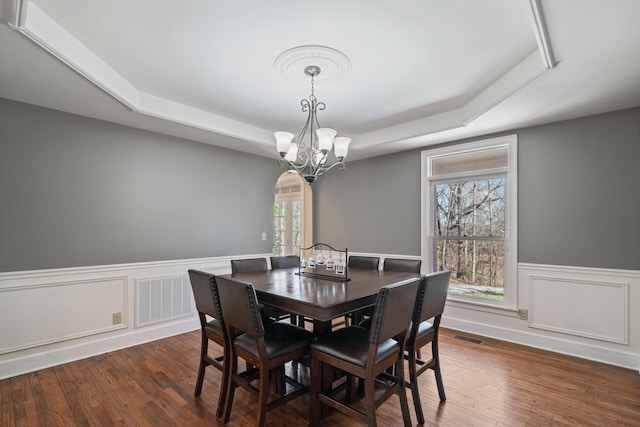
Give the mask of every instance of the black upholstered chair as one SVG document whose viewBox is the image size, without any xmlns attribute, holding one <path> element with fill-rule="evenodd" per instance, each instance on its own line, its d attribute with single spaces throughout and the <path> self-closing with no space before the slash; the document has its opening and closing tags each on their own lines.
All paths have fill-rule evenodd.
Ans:
<svg viewBox="0 0 640 427">
<path fill-rule="evenodd" d="M 383 271 L 387 272 L 390 271 L 404 272 L 420 274 L 422 261 L 418 260 L 394 258 L 385 258 L 383 265 Z M 358 313 L 357 323 L 362 323 L 364 318 L 370 318 L 373 312 L 372 308 L 360 310 Z"/>
<path fill-rule="evenodd" d="M 266 258 L 251 258 L 249 259 L 245 259 L 231 260 L 231 266 L 232 274 L 244 272 L 264 271 L 268 270 Z"/>
<path fill-rule="evenodd" d="M 393 394 L 399 394 L 400 405 L 405 426 L 410 426 L 411 422 L 406 394 L 404 375 L 404 349 L 412 311 L 406 308 L 414 305 L 420 280 L 417 277 L 415 281 L 400 285 L 392 285 L 381 288 L 378 294 L 372 322 L 375 326 L 368 330 L 359 326 L 349 326 L 320 337 L 311 346 L 311 368 L 310 425 L 316 427 L 319 423 L 322 405 L 326 405 L 346 414 L 351 418 L 370 426 L 376 426 L 376 408 Z M 339 388 L 326 392 L 322 390 L 323 369 L 328 367 L 341 370 L 347 375 L 346 388 L 346 398 L 344 402 L 336 400 L 336 394 L 341 391 Z M 364 400 L 366 412 L 361 412 L 350 405 L 353 390 L 354 376 L 364 380 Z M 376 384 L 384 388 L 384 392 L 376 398 L 374 391 Z"/>
<path fill-rule="evenodd" d="M 300 261 L 299 256 L 295 255 L 290 255 L 288 256 L 276 256 L 270 257 L 271 266 L 272 270 L 293 268 L 295 267 L 299 267 Z M 296 324 L 304 328 L 305 321 L 312 323 L 312 319 L 306 319 L 302 316 L 298 316 L 290 313 L 290 320 L 292 324 Z"/>
<path fill-rule="evenodd" d="M 204 272 L 195 270 L 189 270 L 188 272 L 194 296 L 195 304 L 199 315 L 201 327 L 201 346 L 199 368 L 194 395 L 198 396 L 201 394 L 205 371 L 208 366 L 212 366 L 222 372 L 222 377 L 218 400 L 218 405 L 216 413 L 216 417 L 221 417 L 223 413 L 226 380 L 223 360 L 226 352 L 226 332 L 223 324 L 220 320 L 222 318 L 216 284 L 215 275 Z M 213 357 L 209 356 L 209 342 L 210 340 L 222 347 L 223 356 Z M 208 315 L 212 320 L 207 319 Z"/>
<path fill-rule="evenodd" d="M 379 270 L 379 263 L 380 259 L 378 257 L 360 256 L 355 256 L 351 255 L 348 260 L 348 268 L 371 270 Z M 344 322 L 337 323 L 336 326 L 345 325 L 356 325 L 360 321 L 366 313 L 372 310 L 358 310 L 344 316 Z"/>
<path fill-rule="evenodd" d="M 247 259 L 243 259 L 231 260 L 231 266 L 232 274 L 247 272 L 267 271 L 268 269 L 266 258 L 249 258 Z M 267 319 L 272 319 L 277 321 L 290 318 L 290 314 L 284 311 L 260 304 L 260 311 L 262 316 Z M 296 323 L 297 321 L 295 317 L 291 317 L 291 322 Z"/>
<path fill-rule="evenodd" d="M 443 403 L 446 399 L 440 367 L 438 344 L 438 335 L 440 323 L 447 296 L 450 279 L 450 271 L 446 270 L 424 276 L 416 299 L 417 303 L 414 311 L 411 328 L 407 339 L 406 350 L 409 373 L 409 381 L 408 386 L 411 390 L 418 423 L 423 424 L 424 420 L 418 387 L 418 377 L 430 368 L 434 373 L 440 399 Z M 420 356 L 420 349 L 431 342 L 431 359 L 423 360 Z M 434 319 L 431 324 L 430 319 Z"/>
<path fill-rule="evenodd" d="M 383 265 L 383 271 L 391 271 L 406 272 L 420 274 L 421 270 L 421 260 L 408 259 L 390 258 L 385 258 Z"/>
<path fill-rule="evenodd" d="M 312 333 L 296 326 L 282 322 L 263 323 L 259 312 L 256 294 L 252 284 L 236 280 L 219 277 L 217 283 L 224 322 L 227 329 L 227 336 L 234 337 L 229 343 L 229 368 L 226 387 L 225 408 L 223 418 L 224 423 L 229 421 L 234 398 L 235 389 L 240 386 L 258 398 L 258 411 L 256 425 L 264 426 L 266 412 L 279 406 L 302 394 L 307 392 L 307 387 L 285 376 L 283 380 L 292 385 L 293 389 L 286 394 L 283 386 L 281 396 L 268 403 L 270 387 L 269 377 L 271 372 L 279 371 L 284 373 L 284 364 L 305 356 L 309 351 L 309 345 L 315 338 Z M 237 374 L 238 356 L 258 369 L 241 374 Z M 259 381 L 257 389 L 250 383 L 256 379 Z"/>
<path fill-rule="evenodd" d="M 379 270 L 379 257 L 357 256 L 349 256 L 348 263 L 348 268 L 355 268 L 373 270 Z"/>
<path fill-rule="evenodd" d="M 298 267 L 300 262 L 299 256 L 295 255 L 291 255 L 289 256 L 282 256 L 270 257 L 271 267 L 273 269 L 284 269 L 289 268 Z"/>
</svg>

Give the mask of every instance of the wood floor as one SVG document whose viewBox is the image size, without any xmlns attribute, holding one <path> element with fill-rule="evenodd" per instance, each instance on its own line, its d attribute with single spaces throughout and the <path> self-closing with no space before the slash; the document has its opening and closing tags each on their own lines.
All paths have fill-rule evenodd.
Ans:
<svg viewBox="0 0 640 427">
<path fill-rule="evenodd" d="M 633 371 L 480 337 L 482 344 L 456 339 L 455 335 L 472 336 L 443 329 L 441 343 L 441 361 L 447 401 L 440 405 L 433 376 L 430 371 L 420 378 L 420 388 L 427 426 L 640 426 L 640 375 Z M 222 425 L 215 417 L 220 372 L 208 368 L 201 398 L 193 396 L 198 359 L 199 331 L 122 350 L 0 381 L 0 426 L 199 426 Z M 309 400 L 306 395 L 267 414 L 267 426 L 306 426 Z M 255 405 L 243 390 L 238 390 L 229 426 L 254 425 Z M 382 426 L 402 425 L 398 397 L 393 397 L 378 409 L 378 424 Z M 358 424 L 334 412 L 322 422 L 322 426 L 349 426 Z M 297 365 L 288 371 L 308 380 L 308 370 Z M 416 418 L 409 398 L 413 422 Z"/>
</svg>

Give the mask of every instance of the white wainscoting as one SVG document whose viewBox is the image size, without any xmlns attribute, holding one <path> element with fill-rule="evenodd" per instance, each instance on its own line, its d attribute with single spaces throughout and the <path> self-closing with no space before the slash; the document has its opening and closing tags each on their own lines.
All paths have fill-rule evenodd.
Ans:
<svg viewBox="0 0 640 427">
<path fill-rule="evenodd" d="M 0 273 L 0 379 L 179 334 L 200 328 L 196 314 L 135 327 L 135 281 L 167 279 L 183 276 L 191 268 L 222 274 L 230 273 L 230 259 L 269 256 L 269 254 L 251 254 L 240 256 L 21 272 Z M 640 272 L 636 271 L 525 264 L 520 264 L 518 270 L 518 308 L 529 310 L 529 320 L 521 320 L 513 315 L 462 304 L 447 304 L 442 325 L 449 328 L 640 370 Z M 361 253 L 352 253 L 360 255 L 419 259 L 402 255 Z M 122 322 L 114 326 L 112 314 L 122 311 Z"/>
<path fill-rule="evenodd" d="M 126 328 L 122 314 L 126 310 L 127 276 L 116 276 L 84 280 L 35 284 L 24 286 L 8 286 L 0 289 L 0 326 L 2 339 L 0 343 L 0 355 L 53 343 L 102 333 L 119 329 Z M 113 313 L 120 313 L 120 322 L 113 323 Z M 23 329 L 18 325 L 33 325 Z"/>
<path fill-rule="evenodd" d="M 500 315 L 472 305 L 448 304 L 443 317 L 442 326 L 481 335 L 628 368 L 640 371 L 640 271 L 529 264 L 520 263 L 518 267 L 518 310 L 528 310 L 528 319 L 520 319 L 516 316 Z"/>
<path fill-rule="evenodd" d="M 0 379 L 159 339 L 197 329 L 200 325 L 193 304 L 190 287 L 186 274 L 192 268 L 219 274 L 230 273 L 230 260 L 236 258 L 269 256 L 271 254 L 251 254 L 239 256 L 102 266 L 0 273 Z M 146 322 L 136 322 L 140 295 L 136 295 L 136 284 L 158 285 L 160 298 L 152 298 L 151 305 L 143 305 L 149 315 Z M 121 313 L 121 320 L 114 324 L 114 313 Z M 161 313 L 158 317 L 150 314 Z"/>
<path fill-rule="evenodd" d="M 529 274 L 529 326 L 536 328 L 621 344 L 629 344 L 629 281 L 616 282 L 611 281 L 621 278 L 610 278 L 606 281 L 583 280 L 566 278 L 559 275 L 541 275 Z"/>
</svg>

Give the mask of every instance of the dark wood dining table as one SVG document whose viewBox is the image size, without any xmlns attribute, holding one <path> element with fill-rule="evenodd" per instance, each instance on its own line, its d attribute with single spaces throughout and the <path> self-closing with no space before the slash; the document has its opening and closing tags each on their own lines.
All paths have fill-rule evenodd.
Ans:
<svg viewBox="0 0 640 427">
<path fill-rule="evenodd" d="M 348 271 L 350 280 L 345 282 L 328 280 L 323 278 L 298 275 L 299 268 L 292 268 L 230 274 L 224 276 L 251 283 L 254 287 L 259 301 L 264 304 L 281 309 L 287 312 L 313 319 L 314 323 L 314 332 L 320 335 L 331 332 L 331 320 L 340 316 L 375 305 L 377 294 L 380 288 L 387 285 L 394 284 L 408 283 L 417 279 L 421 275 L 412 273 L 357 269 L 353 268 Z M 407 307 L 408 311 L 413 308 Z"/>
</svg>

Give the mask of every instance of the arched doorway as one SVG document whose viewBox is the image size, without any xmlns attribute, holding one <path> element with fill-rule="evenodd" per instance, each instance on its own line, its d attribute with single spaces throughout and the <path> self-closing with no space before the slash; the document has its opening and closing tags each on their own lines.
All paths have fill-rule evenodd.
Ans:
<svg viewBox="0 0 640 427">
<path fill-rule="evenodd" d="M 298 248 L 309 246 L 313 240 L 312 233 L 312 191 L 310 185 L 295 171 L 286 171 L 279 177 L 274 190 L 274 233 L 273 254 L 280 256 L 298 254 Z"/>
</svg>

